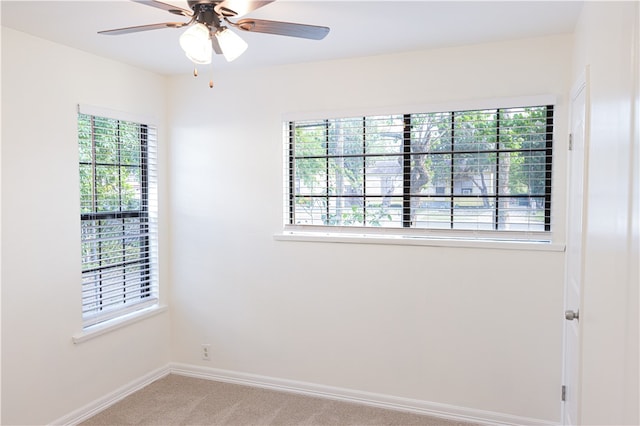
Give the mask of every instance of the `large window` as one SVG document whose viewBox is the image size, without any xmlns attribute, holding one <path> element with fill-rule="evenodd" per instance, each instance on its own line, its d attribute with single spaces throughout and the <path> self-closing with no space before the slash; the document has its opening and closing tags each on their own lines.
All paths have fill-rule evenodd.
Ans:
<svg viewBox="0 0 640 426">
<path fill-rule="evenodd" d="M 534 238 L 544 237 L 551 229 L 551 193 L 553 105 L 526 107 L 338 118 L 289 122 L 288 167 L 288 226 L 296 226 L 432 229 L 486 231 L 490 234 L 518 231 Z"/>
<path fill-rule="evenodd" d="M 156 179 L 156 134 L 153 126 L 88 114 L 79 113 L 78 118 L 81 224 L 82 270 L 82 313 L 85 327 L 124 315 L 157 303 Z"/>
</svg>

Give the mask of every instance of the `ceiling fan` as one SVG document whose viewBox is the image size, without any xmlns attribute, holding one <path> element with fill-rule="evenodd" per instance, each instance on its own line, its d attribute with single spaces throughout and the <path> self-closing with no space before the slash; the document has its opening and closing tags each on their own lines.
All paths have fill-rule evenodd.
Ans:
<svg viewBox="0 0 640 426">
<path fill-rule="evenodd" d="M 247 43 L 225 25 L 243 31 L 272 34 L 316 40 L 322 40 L 329 32 L 329 27 L 286 22 L 247 18 L 234 20 L 240 16 L 274 2 L 275 0 L 262 1 L 242 0 L 188 0 L 189 10 L 155 0 L 131 0 L 137 3 L 165 10 L 175 15 L 191 18 L 188 22 L 169 22 L 128 27 L 99 31 L 98 34 L 118 35 L 167 28 L 176 28 L 189 27 L 180 37 L 180 44 L 188 58 L 196 64 L 207 64 L 212 62 L 212 53 L 223 54 L 227 61 L 233 61 L 243 53 L 248 47 Z M 196 69 L 193 75 L 197 75 Z"/>
</svg>

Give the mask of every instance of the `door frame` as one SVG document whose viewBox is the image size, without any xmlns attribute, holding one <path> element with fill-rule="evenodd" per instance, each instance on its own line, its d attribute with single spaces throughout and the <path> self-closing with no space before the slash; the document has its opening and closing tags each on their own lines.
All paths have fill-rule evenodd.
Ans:
<svg viewBox="0 0 640 426">
<path fill-rule="evenodd" d="M 570 391 L 575 394 L 577 415 L 576 424 L 581 424 L 582 341 L 583 329 L 582 322 L 583 314 L 585 257 L 586 237 L 588 198 L 588 185 L 590 122 L 590 77 L 589 66 L 587 65 L 577 78 L 572 87 L 569 100 L 569 133 L 573 131 L 573 106 L 576 98 L 584 90 L 584 113 L 583 168 L 582 182 L 583 196 L 581 205 L 582 227 L 580 242 L 582 246 L 579 265 L 580 271 L 580 285 L 579 304 L 578 308 L 580 315 L 578 326 L 577 349 L 576 347 L 577 359 L 568 359 L 567 352 L 567 321 L 564 317 L 564 313 L 567 309 L 576 308 L 567 306 L 569 279 L 568 263 L 565 258 L 565 271 L 562 321 L 563 333 L 562 358 L 562 386 L 572 385 L 576 387 Z M 567 179 L 567 201 L 569 201 L 569 195 L 572 188 L 571 169 L 575 161 L 570 152 L 568 156 Z M 567 371 L 573 364 L 568 363 L 577 363 L 575 383 L 570 384 L 566 383 Z M 561 401 L 561 422 L 565 426 L 566 401 Z M 572 206 L 567 203 L 567 220 L 569 220 L 569 212 Z M 567 225 L 567 248 L 570 243 Z"/>
</svg>

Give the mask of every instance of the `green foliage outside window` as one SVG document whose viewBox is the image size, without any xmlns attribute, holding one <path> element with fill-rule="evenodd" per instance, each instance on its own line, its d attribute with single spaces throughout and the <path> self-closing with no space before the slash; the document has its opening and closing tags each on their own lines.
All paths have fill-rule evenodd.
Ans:
<svg viewBox="0 0 640 426">
<path fill-rule="evenodd" d="M 141 145 L 140 124 L 80 114 L 78 120 L 80 167 L 81 213 L 127 211 L 141 209 L 142 204 Z M 92 118 L 94 122 L 92 127 Z"/>
</svg>

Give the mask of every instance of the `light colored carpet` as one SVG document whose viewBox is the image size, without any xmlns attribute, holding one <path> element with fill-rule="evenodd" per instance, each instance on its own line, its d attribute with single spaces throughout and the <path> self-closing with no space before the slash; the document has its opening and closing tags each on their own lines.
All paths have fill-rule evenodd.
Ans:
<svg viewBox="0 0 640 426">
<path fill-rule="evenodd" d="M 407 425 L 470 426 L 472 423 L 463 423 L 405 412 L 384 409 L 308 396 L 175 375 L 169 375 L 156 381 L 87 420 L 81 425 L 243 425 L 363 425 Z"/>
</svg>

